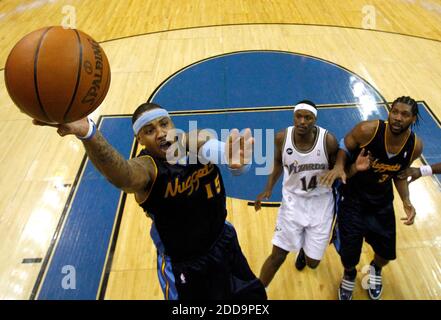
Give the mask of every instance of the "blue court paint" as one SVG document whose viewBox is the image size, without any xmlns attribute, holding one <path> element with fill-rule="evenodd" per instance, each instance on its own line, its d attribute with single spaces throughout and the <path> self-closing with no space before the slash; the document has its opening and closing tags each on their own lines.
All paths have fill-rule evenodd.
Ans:
<svg viewBox="0 0 441 320">
<path fill-rule="evenodd" d="M 38 299 L 62 300 L 73 299 L 96 299 L 110 241 L 117 211 L 121 192 L 107 181 L 93 166 L 89 160 L 83 175 L 77 187 L 77 192 L 74 199 L 64 227 L 60 236 L 45 278 L 42 284 Z M 100 130 L 106 138 L 124 157 L 129 158 L 133 141 L 133 133 L 131 123 L 131 118 L 103 118 Z M 62 289 L 63 277 L 68 276 L 71 272 L 62 273 L 64 266 L 71 266 L 75 268 L 76 281 L 76 289 Z"/>
<path fill-rule="evenodd" d="M 186 68 L 169 78 L 155 93 L 150 100 L 161 105 L 171 111 L 207 109 L 218 109 L 244 107 L 273 106 L 282 106 L 291 105 L 300 100 L 307 99 L 311 100 L 318 104 L 335 104 L 356 103 L 360 100 L 356 96 L 369 96 L 375 102 L 384 102 L 380 95 L 367 83 L 356 75 L 330 62 L 312 57 L 287 52 L 269 51 L 251 51 L 223 55 L 199 62 Z"/>
</svg>

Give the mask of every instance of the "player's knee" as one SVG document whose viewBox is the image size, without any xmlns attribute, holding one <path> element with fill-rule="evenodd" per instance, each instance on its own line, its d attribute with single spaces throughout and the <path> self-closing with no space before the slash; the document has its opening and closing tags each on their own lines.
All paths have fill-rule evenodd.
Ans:
<svg viewBox="0 0 441 320">
<path fill-rule="evenodd" d="M 382 257 L 377 254 L 375 254 L 373 262 L 379 267 L 381 268 L 382 267 L 386 266 L 389 262 L 389 260 Z"/>
<path fill-rule="evenodd" d="M 272 253 L 271 256 L 271 260 L 273 263 L 274 264 L 279 266 L 284 262 L 286 258 L 286 254 L 280 253 Z"/>
<path fill-rule="evenodd" d="M 306 263 L 309 268 L 313 269 L 317 268 L 320 263 L 320 260 L 313 259 L 307 256 L 306 257 Z"/>
</svg>

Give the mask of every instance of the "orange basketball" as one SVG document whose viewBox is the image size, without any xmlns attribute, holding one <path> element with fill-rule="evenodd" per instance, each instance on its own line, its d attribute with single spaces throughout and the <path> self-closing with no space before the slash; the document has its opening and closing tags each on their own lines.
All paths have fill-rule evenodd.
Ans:
<svg viewBox="0 0 441 320">
<path fill-rule="evenodd" d="M 23 112 L 36 119 L 50 123 L 67 123 L 83 118 L 95 110 L 105 98 L 109 88 L 111 76 L 110 67 L 106 56 L 99 44 L 86 34 L 78 30 L 59 27 L 47 27 L 28 34 L 15 45 L 8 57 L 5 68 L 5 81 L 8 93 L 14 102 Z"/>
</svg>

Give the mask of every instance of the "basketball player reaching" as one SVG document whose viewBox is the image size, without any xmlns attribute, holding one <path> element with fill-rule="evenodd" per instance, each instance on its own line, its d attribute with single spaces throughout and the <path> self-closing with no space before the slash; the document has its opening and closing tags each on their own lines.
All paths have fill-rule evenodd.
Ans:
<svg viewBox="0 0 441 320">
<path fill-rule="evenodd" d="M 153 221 L 150 233 L 157 250 L 158 276 L 165 299 L 191 300 L 196 299 L 266 299 L 266 293 L 259 279 L 254 275 L 242 253 L 234 227 L 226 221 L 227 212 L 225 191 L 220 171 L 216 164 L 221 156 L 233 174 L 239 174 L 247 168 L 247 162 L 251 153 L 253 140 L 249 128 L 241 135 L 233 129 L 226 144 L 212 138 L 197 140 L 198 152 L 201 156 L 195 163 L 190 161 L 188 155 L 189 145 L 188 134 L 184 135 L 187 139 L 176 139 L 174 124 L 167 111 L 156 104 L 146 103 L 138 107 L 132 116 L 133 129 L 137 140 L 144 148 L 136 158 L 126 160 L 109 144 L 91 121 L 86 118 L 68 124 L 56 125 L 61 136 L 73 134 L 82 139 L 87 154 L 94 165 L 111 183 L 125 192 L 134 194 L 136 200 Z M 169 160 L 170 151 L 176 142 L 178 147 L 173 152 L 183 149 L 183 157 Z M 45 124 L 34 120 L 34 124 L 41 125 Z M 226 156 L 227 151 L 232 157 Z"/>
<path fill-rule="evenodd" d="M 357 272 L 356 267 L 359 261 L 364 238 L 371 245 L 375 253 L 369 272 L 369 286 L 367 290 L 370 298 L 375 300 L 380 299 L 383 289 L 381 269 L 391 260 L 396 259 L 396 229 L 393 202 L 393 181 L 402 201 L 404 210 L 407 217 L 401 219 L 405 225 L 413 225 L 416 212 L 409 198 L 408 182 L 398 178 L 398 173 L 409 166 L 413 161 L 421 155 L 423 147 L 422 142 L 412 131 L 412 127 L 418 120 L 418 106 L 414 99 L 407 97 L 400 97 L 394 101 L 388 116 L 388 121 L 377 120 L 371 121 L 364 121 L 358 124 L 349 132 L 341 143 L 334 169 L 323 178 L 322 183 L 327 186 L 332 185 L 335 179 L 341 178 L 343 182 L 342 196 L 338 204 L 337 221 L 337 237 L 339 245 L 337 249 L 344 267 L 344 275 L 338 291 L 338 297 L 342 300 L 351 300 Z M 362 172 L 352 165 L 348 168 L 348 164 L 352 163 L 355 156 L 365 149 L 370 153 L 370 167 Z"/>
<path fill-rule="evenodd" d="M 275 143 L 274 169 L 268 179 L 264 192 L 258 195 L 255 204 L 255 211 L 261 210 L 261 200 L 270 198 L 273 188 L 283 171 L 282 203 L 278 213 L 274 237 L 272 241 L 273 245 L 272 251 L 262 266 L 260 278 L 265 287 L 269 285 L 275 274 L 286 259 L 287 254 L 292 251 L 297 251 L 298 255 L 295 263 L 296 269 L 301 270 L 307 265 L 311 268 L 316 268 L 322 258 L 329 241 L 334 214 L 334 197 L 331 187 L 324 187 L 318 184 L 320 176 L 326 173 L 334 163 L 338 148 L 338 143 L 335 137 L 326 130 L 316 125 L 317 111 L 315 104 L 307 99 L 298 103 L 294 109 L 294 125 L 276 134 Z"/>
</svg>

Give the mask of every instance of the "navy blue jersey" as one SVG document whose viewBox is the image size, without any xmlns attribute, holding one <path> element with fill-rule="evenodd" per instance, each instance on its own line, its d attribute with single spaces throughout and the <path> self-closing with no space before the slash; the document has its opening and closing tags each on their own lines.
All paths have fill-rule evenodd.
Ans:
<svg viewBox="0 0 441 320">
<path fill-rule="evenodd" d="M 359 172 L 349 179 L 347 183 L 343 188 L 343 197 L 354 196 L 367 203 L 373 205 L 383 205 L 393 200 L 393 194 L 392 179 L 402 170 L 409 166 L 414 152 L 416 138 L 413 132 L 410 133 L 399 152 L 394 155 L 387 155 L 386 142 L 385 137 L 388 123 L 382 120 L 378 120 L 377 130 L 372 139 L 365 145 L 361 146 L 354 154 L 353 160 L 354 162 L 363 147 L 366 151 L 370 151 L 373 158 L 370 169 L 365 171 Z"/>
<path fill-rule="evenodd" d="M 155 162 L 157 174 L 147 199 L 140 205 L 149 216 L 153 219 L 161 241 L 164 247 L 164 253 L 171 257 L 174 261 L 185 261 L 206 254 L 221 233 L 227 216 L 225 191 L 219 167 L 210 163 L 205 165 L 199 163 L 183 165 L 177 164 L 170 164 L 165 160 L 153 158 L 144 149 L 139 156 L 148 156 Z"/>
</svg>

